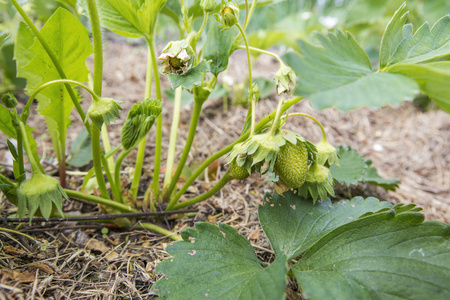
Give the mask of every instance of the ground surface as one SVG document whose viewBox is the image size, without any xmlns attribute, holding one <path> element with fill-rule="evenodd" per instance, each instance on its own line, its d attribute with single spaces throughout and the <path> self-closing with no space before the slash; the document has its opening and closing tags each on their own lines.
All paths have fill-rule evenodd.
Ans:
<svg viewBox="0 0 450 300">
<path fill-rule="evenodd" d="M 154 271 L 155 266 L 168 256 L 164 249 L 170 240 L 147 231 L 138 230 L 122 231 L 109 226 L 109 232 L 103 235 L 101 229 L 108 226 L 96 223 L 40 223 L 32 226 L 24 225 L 20 230 L 41 242 L 41 249 L 30 240 L 14 234 L 1 233 L 0 268 L 0 299 L 124 299 L 151 299 L 150 286 L 158 277 Z M 385 107 L 377 110 L 361 109 L 345 114 L 332 109 L 315 112 L 305 100 L 294 107 L 293 111 L 310 113 L 322 121 L 329 136 L 329 141 L 336 145 L 349 145 L 372 161 L 383 178 L 401 178 L 401 186 L 394 192 L 386 192 L 378 188 L 363 186 L 344 191 L 353 195 L 375 196 L 393 203 L 415 203 L 423 208 L 428 220 L 437 220 L 450 223 L 450 116 L 441 110 L 424 112 L 409 103 L 396 107 Z M 234 181 L 209 200 L 193 207 L 200 211 L 195 217 L 171 218 L 155 221 L 161 225 L 177 231 L 193 226 L 195 221 L 222 222 L 232 225 L 249 239 L 258 255 L 265 260 L 271 260 L 272 254 L 269 244 L 257 222 L 257 208 L 265 192 L 271 192 L 273 187 L 264 179 L 255 174 L 243 182 Z M 125 101 L 121 120 L 110 128 L 112 144 L 118 144 L 120 137 L 120 129 L 129 107 L 141 99 L 144 92 L 146 53 L 145 49 L 119 42 L 106 45 L 104 95 Z M 193 166 L 239 137 L 247 110 L 241 106 L 231 106 L 225 112 L 221 98 L 207 101 L 203 112 L 189 161 Z M 309 120 L 291 118 L 287 127 L 316 143 L 321 135 L 319 129 Z M 197 181 L 189 190 L 185 197 L 190 198 L 201 193 L 211 187 L 216 175 L 221 176 L 226 168 L 223 158 L 211 177 Z M 185 105 L 182 110 L 181 121 L 178 132 L 177 158 L 181 153 L 189 125 L 190 107 Z M 36 118 L 31 125 L 36 128 L 40 153 L 51 154 L 50 143 L 45 134 L 43 118 Z M 240 54 L 236 53 L 232 57 L 229 74 L 238 82 L 244 80 L 246 65 Z M 255 75 L 270 78 L 277 68 L 276 63 L 269 59 L 259 59 L 255 65 Z M 97 212 L 98 207 L 82 202 L 72 201 L 65 206 L 66 212 Z M 172 105 L 166 100 L 164 110 L 163 145 L 168 145 Z M 148 180 L 152 171 L 154 131 L 152 131 L 149 141 L 143 180 Z M 275 109 L 277 99 L 273 96 L 259 101 L 257 109 L 258 117 Z M 75 117 L 68 134 L 71 142 L 81 130 L 81 122 Z M 0 211 L 2 218 L 16 210 L 1 196 Z M 288 295 L 289 299 L 298 299 L 297 287 L 290 283 Z M 81 177 L 69 176 L 69 183 L 74 187 L 80 184 Z M 133 167 L 133 154 L 125 162 L 125 166 Z M 8 164 L 3 158 L 5 143 L 2 141 L 1 163 Z M 48 171 L 53 169 L 52 164 L 45 164 Z M 147 181 L 142 186 L 142 191 L 146 190 Z"/>
</svg>

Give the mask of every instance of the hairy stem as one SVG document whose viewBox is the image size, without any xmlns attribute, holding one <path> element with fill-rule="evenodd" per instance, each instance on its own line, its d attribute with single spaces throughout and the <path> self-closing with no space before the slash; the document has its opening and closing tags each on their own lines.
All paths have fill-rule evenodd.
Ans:
<svg viewBox="0 0 450 300">
<path fill-rule="evenodd" d="M 175 157 L 175 153 L 177 137 L 178 128 L 180 119 L 181 103 L 182 87 L 178 87 L 175 91 L 174 108 L 173 112 L 173 116 L 171 128 L 170 138 L 166 168 L 165 176 L 164 180 L 163 191 L 167 190 L 171 182 L 171 178 L 173 167 Z"/>
<path fill-rule="evenodd" d="M 184 167 L 190 151 L 195 135 L 202 108 L 202 103 L 199 101 L 195 101 L 194 104 L 189 131 L 185 146 L 176 170 L 169 187 L 168 191 L 168 195 L 171 195 L 181 174 Z"/>
<path fill-rule="evenodd" d="M 203 201 L 207 199 L 215 194 L 229 182 L 233 179 L 233 176 L 231 175 L 229 171 L 227 171 L 217 184 L 207 192 L 199 196 L 189 200 L 180 203 L 174 206 L 173 209 L 177 209 L 195 204 L 196 203 Z"/>
<path fill-rule="evenodd" d="M 63 189 L 69 197 L 71 197 L 81 199 L 95 203 L 101 204 L 109 207 L 117 209 L 121 211 L 128 212 L 137 212 L 139 211 L 129 206 L 107 199 L 100 197 L 95 196 L 67 189 Z"/>
</svg>

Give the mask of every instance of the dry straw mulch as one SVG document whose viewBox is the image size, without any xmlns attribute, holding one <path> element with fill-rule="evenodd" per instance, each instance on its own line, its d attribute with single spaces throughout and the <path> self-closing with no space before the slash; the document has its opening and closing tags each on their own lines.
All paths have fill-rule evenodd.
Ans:
<svg viewBox="0 0 450 300">
<path fill-rule="evenodd" d="M 1 232 L 0 269 L 0 299 L 152 299 L 151 285 L 158 277 L 154 270 L 155 266 L 168 256 L 164 249 L 170 240 L 153 233 L 136 229 L 125 231 L 104 224 L 80 223 L 42 223 L 31 226 L 25 224 L 19 229 L 33 237 L 34 241 L 18 235 Z M 401 185 L 394 193 L 364 185 L 344 190 L 347 195 L 375 196 L 393 203 L 414 203 L 424 208 L 427 219 L 450 223 L 450 116 L 441 110 L 422 112 L 410 103 L 374 110 L 363 108 L 344 114 L 332 109 L 317 112 L 313 110 L 307 101 L 303 101 L 290 110 L 312 114 L 323 123 L 331 143 L 351 146 L 372 161 L 383 178 L 401 178 Z M 234 181 L 209 200 L 195 206 L 199 212 L 193 217 L 168 217 L 156 220 L 159 225 L 178 231 L 191 226 L 197 221 L 222 222 L 231 225 L 247 237 L 262 260 L 271 262 L 274 257 L 269 244 L 258 223 L 257 208 L 266 192 L 272 192 L 271 184 L 265 179 L 254 174 L 245 181 Z M 113 144 L 117 144 L 120 138 L 120 127 L 130 106 L 140 100 L 144 92 L 145 58 L 146 50 L 121 43 L 111 43 L 105 54 L 105 78 L 104 95 L 126 101 L 121 120 L 111 127 L 111 139 Z M 194 165 L 239 137 L 247 110 L 240 106 L 234 106 L 224 111 L 221 100 L 207 101 L 200 121 L 199 128 L 188 163 Z M 225 159 L 221 159 L 205 178 L 196 182 L 184 197 L 189 198 L 206 191 L 226 169 Z M 286 128 L 297 132 L 316 143 L 320 137 L 320 130 L 309 119 L 291 118 Z M 34 124 L 40 153 L 52 154 L 50 140 L 42 135 L 45 130 L 41 117 L 36 117 Z M 190 106 L 182 108 L 177 157 L 181 154 L 189 126 Z M 270 77 L 277 69 L 275 62 L 270 59 L 261 58 L 256 62 L 255 75 Z M 241 76 L 246 70 L 245 60 L 238 53 L 232 57 L 230 74 L 236 74 L 235 81 L 244 80 Z M 65 206 L 67 212 L 98 212 L 98 207 L 83 202 L 73 201 Z M 163 151 L 167 150 L 171 118 L 171 103 L 165 102 Z M 152 170 L 154 133 L 152 130 L 144 168 L 144 180 L 148 180 Z M 259 101 L 257 109 L 258 116 L 262 116 L 275 109 L 277 98 L 272 97 Z M 0 203 L 0 216 L 5 217 L 16 210 L 2 197 Z M 68 136 L 71 142 L 82 128 L 82 123 L 74 116 L 74 127 L 69 130 Z M 298 288 L 294 282 L 289 282 L 288 299 L 298 299 Z M 71 177 L 69 182 L 76 186 L 81 182 L 79 177 Z M 125 162 L 126 166 L 132 167 L 134 159 L 132 154 Z M 101 230 L 109 227 L 109 233 L 103 234 Z M 169 84 L 163 79 L 163 84 L 166 88 Z M 46 164 L 49 170 L 53 168 L 51 164 Z M 141 187 L 144 192 L 147 183 Z"/>
</svg>

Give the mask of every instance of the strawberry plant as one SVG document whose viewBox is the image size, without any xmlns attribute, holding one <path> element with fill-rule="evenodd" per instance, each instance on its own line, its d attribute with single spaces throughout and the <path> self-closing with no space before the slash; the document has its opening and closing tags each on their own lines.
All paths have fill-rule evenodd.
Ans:
<svg viewBox="0 0 450 300">
<path fill-rule="evenodd" d="M 81 0 L 80 7 L 89 18 L 92 35 L 74 14 L 60 6 L 39 30 L 17 0 L 9 0 L 23 19 L 18 27 L 14 47 L 18 77 L 25 78 L 27 101 L 21 113 L 16 109 L 17 102 L 12 94 L 4 94 L 0 108 L 0 130 L 10 138 L 17 140 L 17 146 L 8 141 L 8 147 L 14 160 L 14 180 L 0 174 L 0 189 L 17 208 L 18 218 L 41 216 L 46 218 L 63 215 L 62 200 L 72 197 L 100 204 L 104 213 L 114 214 L 162 209 L 174 211 L 206 200 L 234 179 L 244 180 L 253 173 L 268 174 L 276 192 L 266 195 L 259 209 L 259 220 L 276 256 L 272 263 L 259 261 L 247 240 L 228 225 L 200 223 L 178 235 L 153 223 L 139 223 L 140 227 L 180 240 L 166 249 L 174 257 L 158 265 L 158 271 L 166 275 L 151 287 L 155 294 L 173 299 L 197 298 L 232 299 L 283 299 L 288 276 L 295 277 L 305 297 L 316 299 L 379 298 L 384 297 L 445 299 L 449 297 L 449 226 L 438 222 L 425 222 L 419 208 L 412 205 L 392 205 L 374 198 L 352 198 L 333 203 L 329 200 L 335 196 L 334 185 L 367 182 L 389 189 L 396 189 L 398 179 L 382 179 L 369 161 L 348 147 L 336 148 L 328 142 L 324 127 L 314 116 L 289 110 L 306 96 L 316 108 L 335 107 L 345 111 L 362 106 L 376 107 L 399 103 L 422 91 L 445 111 L 450 112 L 450 71 L 450 15 L 443 16 L 431 26 L 425 22 L 415 33 L 412 24 L 406 24 L 408 14 L 405 3 L 393 15 L 381 39 L 378 68 L 373 66 L 369 56 L 349 31 L 338 30 L 316 33 L 313 40 L 286 41 L 294 50 L 281 56 L 266 49 L 271 43 L 259 43 L 247 33 L 258 1 L 213 0 L 189 1 L 143 0 Z M 240 137 L 204 161 L 180 187 L 180 178 L 191 151 L 204 105 L 218 85 L 220 74 L 227 70 L 230 57 L 239 48 L 246 52 L 248 110 Z M 145 92 L 140 101 L 132 106 L 122 126 L 120 145 L 111 145 L 108 127 L 120 117 L 121 104 L 126 100 L 103 97 L 103 51 L 101 26 L 124 37 L 144 39 L 148 51 Z M 92 180 L 100 193 L 96 196 L 66 188 L 66 142 L 71 123 L 70 116 L 74 107 L 90 138 L 93 167 L 86 173 L 82 187 Z M 270 55 L 278 62 L 279 68 L 274 77 L 278 104 L 276 109 L 257 121 L 257 104 L 262 91 L 252 73 L 251 55 Z M 59 165 L 59 181 L 45 174 L 39 159 L 31 127 L 27 125 L 35 98 L 38 102 L 37 110 L 45 119 Z M 228 169 L 207 192 L 182 202 L 183 195 L 205 169 L 222 156 L 227 158 Z M 165 172 L 161 174 L 164 99 L 161 86 L 160 75 L 166 76 L 174 92 L 174 104 Z M 187 139 L 176 166 L 175 151 L 183 92 L 187 91 L 194 100 Z M 141 202 L 138 198 L 148 134 L 154 124 L 156 133 L 152 179 Z M 321 140 L 315 145 L 299 134 L 282 128 L 293 118 L 311 118 L 322 132 Z M 156 34 L 161 14 L 170 19 L 178 26 L 180 39 L 168 42 L 160 54 L 156 50 Z M 122 163 L 137 146 L 133 178 L 123 186 Z M 117 218 L 115 225 L 130 228 L 134 218 Z M 94 53 L 93 74 L 87 69 L 85 60 Z M 24 152 L 32 169 L 32 176 L 27 179 Z M 84 110 L 80 101 L 90 101 L 88 110 Z"/>
</svg>

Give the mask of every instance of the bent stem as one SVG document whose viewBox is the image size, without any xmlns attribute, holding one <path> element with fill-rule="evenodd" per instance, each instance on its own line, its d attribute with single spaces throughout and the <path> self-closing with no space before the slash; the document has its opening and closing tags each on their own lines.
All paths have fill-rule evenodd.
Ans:
<svg viewBox="0 0 450 300">
<path fill-rule="evenodd" d="M 234 142 L 216 153 L 203 162 L 201 166 L 190 176 L 182 187 L 170 202 L 165 210 L 170 210 L 174 208 L 175 205 L 181 197 L 187 190 L 202 172 L 212 163 L 219 158 L 226 154 L 233 149 L 234 145 L 241 142 L 245 141 L 249 135 L 248 131 L 239 138 Z M 255 130 L 259 130 L 269 122 L 274 119 L 276 112 L 272 112 L 264 118 L 259 122 L 255 125 Z M 295 97 L 286 101 L 281 107 L 281 111 L 283 112 L 289 109 L 293 105 L 301 101 L 304 97 Z"/>
<path fill-rule="evenodd" d="M 248 25 L 249 22 L 256 6 L 256 4 L 257 0 L 253 0 L 250 10 L 249 12 L 248 9 L 248 5 L 247 0 L 246 1 L 246 18 L 243 27 L 244 31 Z"/>
<path fill-rule="evenodd" d="M 217 184 L 207 192 L 199 196 L 186 201 L 180 203 L 174 206 L 173 209 L 177 209 L 195 204 L 196 203 L 203 201 L 209 198 L 215 194 L 229 182 L 233 179 L 233 177 L 228 170 L 227 171 Z"/>
<path fill-rule="evenodd" d="M 317 119 L 310 115 L 302 113 L 290 113 L 286 116 L 281 117 L 281 119 L 287 119 L 289 115 L 290 116 L 299 116 L 306 117 L 311 119 L 320 127 L 322 134 L 322 139 L 326 141 L 326 134 L 324 128 L 321 123 Z"/>
<path fill-rule="evenodd" d="M 108 199 L 104 199 L 104 198 L 86 194 L 84 193 L 71 190 L 67 189 L 63 189 L 69 197 L 77 198 L 80 199 L 95 203 L 101 204 L 109 207 L 117 209 L 124 212 L 138 212 L 138 210 L 124 204 L 113 201 Z"/>
<path fill-rule="evenodd" d="M 278 55 L 272 52 L 258 48 L 250 46 L 248 47 L 250 51 L 258 52 L 264 54 L 271 56 L 277 59 L 277 61 L 281 64 L 279 65 L 284 65 L 284 64 L 282 60 Z M 240 45 L 236 48 L 241 49 L 246 49 L 246 46 Z"/>
</svg>

